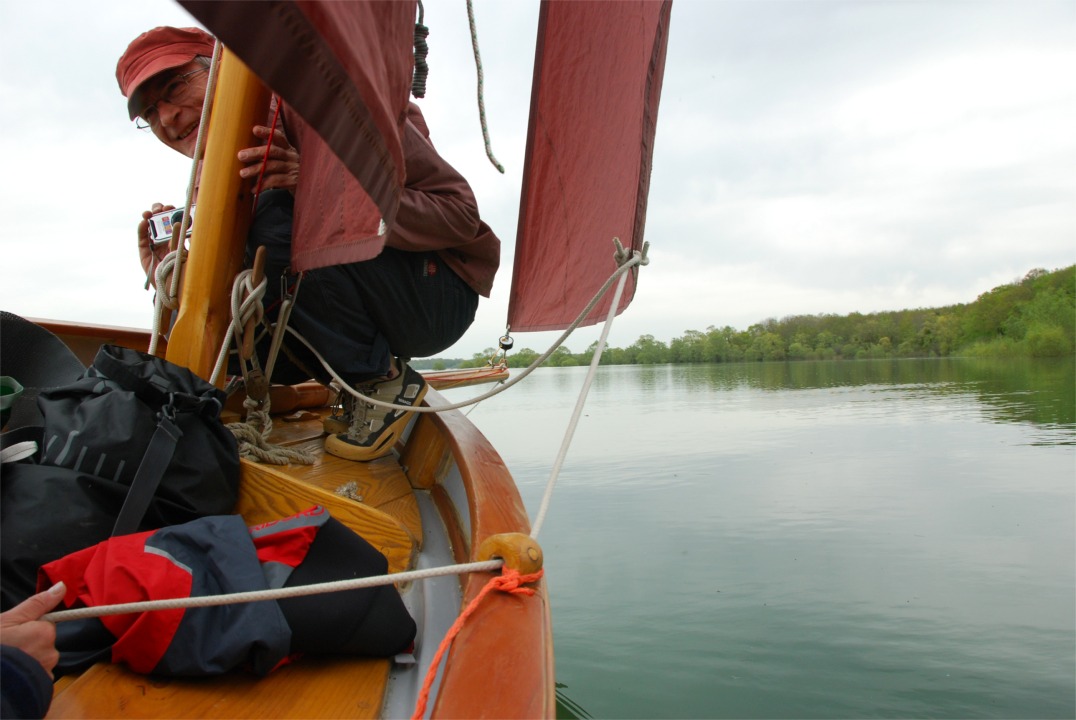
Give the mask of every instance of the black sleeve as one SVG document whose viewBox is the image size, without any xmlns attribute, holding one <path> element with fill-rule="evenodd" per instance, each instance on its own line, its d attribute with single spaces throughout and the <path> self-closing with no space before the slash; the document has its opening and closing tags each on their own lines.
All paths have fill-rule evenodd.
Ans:
<svg viewBox="0 0 1076 720">
<path fill-rule="evenodd" d="M 45 670 L 33 657 L 13 646 L 0 645 L 0 718 L 6 719 L 23 718 L 44 718 L 52 699 L 53 687 L 52 681 Z"/>
</svg>

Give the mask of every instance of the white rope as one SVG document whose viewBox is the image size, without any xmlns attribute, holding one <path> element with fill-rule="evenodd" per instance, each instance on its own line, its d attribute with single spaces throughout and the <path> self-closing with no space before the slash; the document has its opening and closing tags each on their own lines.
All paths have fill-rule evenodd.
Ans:
<svg viewBox="0 0 1076 720">
<path fill-rule="evenodd" d="M 480 402 L 504 392 L 525 378 L 544 363 L 567 339 L 579 326 L 608 291 L 616 280 L 637 266 L 646 265 L 649 261 L 647 257 L 648 243 L 644 243 L 643 252 L 625 251 L 618 238 L 614 238 L 618 257 L 626 258 L 607 280 L 573 322 L 551 346 L 525 369 L 497 387 L 483 394 L 461 402 L 433 407 L 416 407 L 399 405 L 371 398 L 355 390 L 335 372 L 335 371 L 303 336 L 288 326 L 287 331 L 293 335 L 309 349 L 341 388 L 367 403 L 384 408 L 410 412 L 433 413 L 463 408 Z M 615 313 L 618 302 L 612 306 Z"/>
<path fill-rule="evenodd" d="M 436 577 L 474 572 L 490 572 L 498 570 L 503 564 L 503 560 L 490 560 L 428 569 L 269 590 L 241 592 L 210 596 L 169 599 L 80 608 L 53 612 L 42 616 L 42 621 L 61 622 L 97 617 L 154 611 L 206 607 L 260 601 L 274 600 L 318 594 L 374 587 Z"/>
<path fill-rule="evenodd" d="M 491 572 L 503 567 L 503 560 L 496 559 L 399 573 L 270 590 L 245 592 L 211 596 L 151 601 L 82 608 L 48 613 L 41 619 L 56 622 L 112 615 L 280 599 L 378 586 L 472 572 Z M 571 442 L 616 314 L 629 270 L 648 263 L 648 243 L 644 243 L 642 252 L 624 250 L 618 238 L 614 238 L 618 267 L 580 314 L 551 347 L 519 376 L 493 391 L 466 402 L 434 408 L 414 408 L 386 403 L 354 393 L 374 405 L 413 411 L 436 412 L 460 408 L 503 392 L 531 372 L 553 353 L 579 325 L 610 288 L 614 280 L 619 280 L 600 338 L 596 346 L 588 373 L 547 484 L 530 536 L 537 539 L 549 507 L 554 487 Z M 302 336 L 287 328 L 315 354 L 323 365 L 344 388 L 348 387 Z M 238 277 L 233 289 L 233 310 L 235 290 L 241 283 Z M 226 357 L 227 343 L 221 353 Z M 228 334 L 232 335 L 233 327 L 229 326 Z"/>
<path fill-rule="evenodd" d="M 486 153 L 489 160 L 500 173 L 504 174 L 505 170 L 503 166 L 495 157 L 492 151 L 485 111 L 484 100 L 484 73 L 479 48 L 472 0 L 467 0 L 467 7 L 474 59 L 476 64 L 477 80 L 477 96 L 480 121 Z"/>
<path fill-rule="evenodd" d="M 180 276 L 182 266 L 185 262 L 185 255 L 180 253 L 178 249 L 168 253 L 154 270 L 155 284 L 157 291 L 154 298 L 154 308 L 153 325 L 148 353 L 152 355 L 156 355 L 164 309 L 176 310 L 178 306 L 178 297 L 170 293 L 172 276 Z"/>
<path fill-rule="evenodd" d="M 535 520 L 532 525 L 531 537 L 537 539 L 543 524 L 551 502 L 553 490 L 570 446 L 597 369 L 610 332 L 628 275 L 624 272 L 620 277 L 602 332 L 594 351 L 590 366 L 553 467 Z"/>
<path fill-rule="evenodd" d="M 237 343 L 241 343 L 246 323 L 253 318 L 259 324 L 264 314 L 262 302 L 268 282 L 265 276 L 257 286 L 252 284 L 253 269 L 246 269 L 239 273 L 233 282 L 231 301 L 232 320 L 227 329 L 220 348 L 215 366 L 210 378 L 210 383 L 215 384 L 224 370 L 231 345 L 232 339 L 236 338 Z"/>
</svg>

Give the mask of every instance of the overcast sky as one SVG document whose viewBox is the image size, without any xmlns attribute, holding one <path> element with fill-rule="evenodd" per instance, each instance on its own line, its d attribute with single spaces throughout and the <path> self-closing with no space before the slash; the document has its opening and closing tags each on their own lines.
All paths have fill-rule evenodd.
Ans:
<svg viewBox="0 0 1076 720">
<path fill-rule="evenodd" d="M 666 342 L 687 330 L 728 325 L 741 329 L 766 318 L 797 314 L 868 312 L 971 302 L 980 293 L 1039 267 L 1055 270 L 1076 260 L 1076 1 L 674 0 L 646 230 L 653 262 L 642 271 L 636 300 L 616 322 L 610 342 L 623 348 L 645 333 Z M 143 290 L 133 230 L 142 210 L 155 201 L 182 204 L 190 162 L 133 128 L 114 79 L 115 62 L 133 37 L 156 24 L 195 25 L 183 8 L 164 0 L 86 2 L 44 0 L 34 3 L 0 2 L 0 87 L 4 168 L 0 175 L 0 307 L 24 315 L 139 327 L 151 324 L 151 294 Z M 503 240 L 502 266 L 491 300 L 482 302 L 474 327 L 445 356 L 466 356 L 495 344 L 505 325 L 529 99 L 538 3 L 475 0 L 486 85 L 486 106 L 494 152 L 509 171 L 502 177 L 485 159 L 474 96 L 475 78 L 464 0 L 426 0 L 431 69 L 424 109 L 436 145 L 473 185 L 484 217 Z M 543 349 L 555 334 L 517 335 L 516 346 Z M 594 328 L 568 341 L 579 352 L 598 336 Z"/>
</svg>

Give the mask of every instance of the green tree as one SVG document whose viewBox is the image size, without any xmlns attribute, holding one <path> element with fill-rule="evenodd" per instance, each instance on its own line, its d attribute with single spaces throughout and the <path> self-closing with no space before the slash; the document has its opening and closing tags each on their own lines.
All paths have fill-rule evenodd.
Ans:
<svg viewBox="0 0 1076 720">
<path fill-rule="evenodd" d="M 539 355 L 538 351 L 528 348 L 514 351 L 508 355 L 507 360 L 509 368 L 524 368 L 528 367 L 536 360 Z"/>
<path fill-rule="evenodd" d="M 694 330 L 687 330 L 682 336 L 671 341 L 669 347 L 669 361 L 676 363 L 697 363 L 706 362 L 707 348 L 706 349 L 707 337 L 704 333 Z"/>
<path fill-rule="evenodd" d="M 640 364 L 661 364 L 669 361 L 668 349 L 664 343 L 656 340 L 651 334 L 639 336 L 638 340 L 630 347 L 634 352 L 635 363 Z"/>
<path fill-rule="evenodd" d="M 579 363 L 577 359 L 571 352 L 567 346 L 562 345 L 548 358 L 547 365 L 551 367 L 558 367 L 577 366 Z"/>
</svg>

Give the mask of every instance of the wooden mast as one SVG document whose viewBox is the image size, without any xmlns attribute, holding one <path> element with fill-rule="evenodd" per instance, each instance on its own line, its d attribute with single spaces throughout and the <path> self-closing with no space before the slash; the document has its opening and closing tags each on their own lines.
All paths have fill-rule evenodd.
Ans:
<svg viewBox="0 0 1076 720">
<path fill-rule="evenodd" d="M 237 157 L 238 150 L 257 144 L 252 132 L 253 124 L 265 122 L 270 92 L 238 57 L 224 48 L 214 98 L 199 186 L 190 252 L 186 262 L 181 290 L 179 315 L 169 338 L 166 359 L 188 368 L 203 378 L 210 377 L 230 321 L 230 294 L 235 275 L 241 270 L 246 236 L 249 228 L 253 198 L 253 181 L 241 179 L 239 173 L 242 166 Z"/>
</svg>

